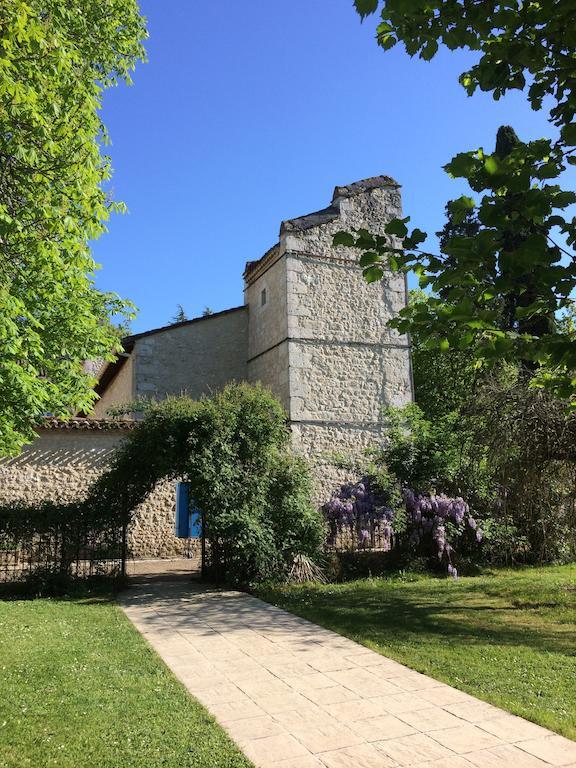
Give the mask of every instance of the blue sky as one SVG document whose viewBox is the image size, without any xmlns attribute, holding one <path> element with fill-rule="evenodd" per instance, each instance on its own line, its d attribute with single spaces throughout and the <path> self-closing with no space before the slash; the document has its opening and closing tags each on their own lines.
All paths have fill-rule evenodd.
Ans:
<svg viewBox="0 0 576 768">
<path fill-rule="evenodd" d="M 112 218 L 108 231 L 92 248 L 101 267 L 96 285 L 132 300 L 140 310 L 132 326 L 135 333 L 168 323 L 180 303 L 191 318 L 208 306 L 215 311 L 241 304 L 243 263 L 260 257 L 277 239 L 280 221 L 327 206 L 335 186 L 384 172 L 402 184 L 404 211 L 414 225 L 432 233 L 442 226 L 444 203 L 463 191 L 441 168 L 454 154 L 481 146 L 492 151 L 497 126 L 510 122 L 525 141 L 550 134 L 545 112 L 533 113 L 521 93 L 497 102 L 483 93 L 468 99 L 457 78 L 473 58 L 459 53 L 442 52 L 430 63 L 409 58 L 400 47 L 384 53 L 374 42 L 375 16 L 361 23 L 349 0 L 301 0 L 200 3 L 195 0 L 145 1 L 140 4 L 149 21 L 148 63 L 138 66 L 132 87 L 117 87 L 104 95 L 103 116 L 112 140 L 113 193 L 127 204 L 130 213 Z"/>
</svg>

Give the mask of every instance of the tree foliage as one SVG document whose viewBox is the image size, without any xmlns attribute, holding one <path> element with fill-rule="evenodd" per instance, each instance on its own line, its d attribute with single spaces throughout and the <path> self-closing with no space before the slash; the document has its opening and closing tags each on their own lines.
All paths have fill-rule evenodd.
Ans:
<svg viewBox="0 0 576 768">
<path fill-rule="evenodd" d="M 176 324 L 187 321 L 189 319 L 182 305 L 183 304 L 177 304 L 177 309 L 171 320 L 171 324 Z"/>
<path fill-rule="evenodd" d="M 467 180 L 473 196 L 462 196 L 447 205 L 447 221 L 439 254 L 423 250 L 426 232 L 408 229 L 409 218 L 391 220 L 383 237 L 364 231 L 337 234 L 335 243 L 361 249 L 360 264 L 368 281 L 382 279 L 385 265 L 395 270 L 415 270 L 422 287 L 432 288 L 431 297 L 403 310 L 391 324 L 399 330 L 417 333 L 430 348 L 470 350 L 480 365 L 502 360 L 520 361 L 530 370 L 533 383 L 546 385 L 576 406 L 576 337 L 573 329 L 558 320 L 571 307 L 576 280 L 576 220 L 565 213 L 576 200 L 575 192 L 563 190 L 558 180 L 568 166 L 576 164 L 576 93 L 576 27 L 573 22 L 575 10 L 573 0 L 532 2 L 474 3 L 459 1 L 356 0 L 356 8 L 363 17 L 382 9 L 376 39 L 385 50 L 402 41 L 408 54 L 431 60 L 441 44 L 452 50 L 462 48 L 480 52 L 478 62 L 459 79 L 470 95 L 479 88 L 498 99 L 511 89 L 524 90 L 534 110 L 551 103 L 550 121 L 557 130 L 555 137 L 522 143 L 508 126 L 499 130 L 494 151 L 477 150 L 459 153 L 444 167 L 450 176 Z"/>
<path fill-rule="evenodd" d="M 485 562 L 548 561 L 571 559 L 576 551 L 576 520 L 574 486 L 576 467 L 576 415 L 567 411 L 565 402 L 542 389 L 529 386 L 530 375 L 521 364 L 499 363 L 485 369 L 477 369 L 471 351 L 450 348 L 444 351 L 427 348 L 425 336 L 417 331 L 411 339 L 416 403 L 398 411 L 391 410 L 389 442 L 383 453 L 383 460 L 404 485 L 425 493 L 431 490 L 465 498 L 484 533 L 480 555 Z M 412 291 L 409 304 L 417 304 L 424 299 L 422 291 Z M 570 314 L 560 324 L 573 326 Z"/>
<path fill-rule="evenodd" d="M 108 317 L 129 310 L 118 297 L 94 289 L 94 263 L 88 244 L 103 232 L 110 212 L 118 208 L 108 197 L 103 186 L 110 177 L 110 161 L 99 150 L 107 135 L 98 112 L 103 91 L 121 80 L 128 81 L 136 61 L 144 56 L 142 42 L 147 34 L 135 0 L 4 0 L 0 4 L 0 454 L 15 453 L 34 436 L 33 426 L 46 411 L 62 417 L 89 407 L 94 400 L 93 379 L 82 367 L 84 359 L 111 358 L 119 343 Z"/>
</svg>

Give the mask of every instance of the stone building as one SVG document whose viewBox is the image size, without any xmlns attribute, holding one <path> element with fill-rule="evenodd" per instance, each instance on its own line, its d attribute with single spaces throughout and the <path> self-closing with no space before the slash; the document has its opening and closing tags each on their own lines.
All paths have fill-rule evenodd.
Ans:
<svg viewBox="0 0 576 768">
<path fill-rule="evenodd" d="M 328 208 L 281 223 L 279 241 L 259 259 L 246 264 L 244 305 L 229 310 L 130 336 L 123 341 L 124 353 L 101 371 L 97 390 L 100 397 L 89 420 L 76 420 L 63 429 L 57 424 L 41 429 L 38 440 L 17 459 L 0 465 L 0 498 L 45 493 L 53 472 L 58 471 L 60 498 L 78 494 L 81 477 L 95 476 L 106 465 L 107 453 L 130 426 L 109 421 L 108 410 L 139 398 L 157 398 L 184 393 L 194 398 L 219 390 L 232 379 L 263 383 L 280 399 L 288 414 L 295 449 L 310 458 L 316 475 L 318 502 L 343 479 L 333 462 L 334 453 L 354 455 L 385 438 L 382 407 L 402 405 L 412 400 L 412 379 L 408 339 L 387 328 L 387 320 L 406 304 L 406 287 L 403 275 L 389 273 L 382 282 L 367 285 L 356 262 L 357 252 L 332 243 L 335 232 L 363 228 L 382 235 L 387 221 L 402 214 L 399 185 L 387 176 L 379 176 L 336 188 Z M 139 513 L 130 539 L 136 555 L 162 556 L 180 552 L 181 543 L 173 537 L 174 488 L 160 488 Z"/>
</svg>

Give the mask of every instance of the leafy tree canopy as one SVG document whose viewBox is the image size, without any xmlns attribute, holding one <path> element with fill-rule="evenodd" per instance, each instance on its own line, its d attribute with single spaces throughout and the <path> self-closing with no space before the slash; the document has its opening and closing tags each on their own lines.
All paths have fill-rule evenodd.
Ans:
<svg viewBox="0 0 576 768">
<path fill-rule="evenodd" d="M 576 200 L 575 192 L 563 190 L 557 180 L 569 165 L 576 165 L 576 134 L 576 27 L 573 22 L 576 6 L 573 0 L 534 2 L 482 2 L 426 0 L 354 0 L 361 17 L 382 10 L 376 38 L 384 50 L 402 42 L 409 54 L 430 60 L 441 46 L 479 51 L 479 61 L 459 79 L 470 95 L 478 88 L 492 93 L 497 100 L 510 89 L 525 90 L 534 110 L 550 104 L 550 121 L 558 130 L 555 137 L 523 143 L 508 125 L 499 130 L 494 151 L 479 149 L 458 154 L 444 167 L 451 177 L 466 179 L 473 193 L 447 203 L 447 225 L 441 239 L 440 253 L 430 253 L 422 247 L 428 235 L 418 229 L 408 231 L 409 217 L 390 221 L 384 238 L 365 231 L 337 234 L 335 243 L 361 249 L 360 264 L 368 281 L 381 280 L 385 265 L 395 270 L 415 270 L 422 286 L 433 289 L 429 298 L 404 309 L 392 324 L 400 330 L 415 333 L 432 349 L 468 349 L 480 365 L 503 359 L 524 363 L 533 383 L 547 386 L 576 405 L 576 338 L 572 324 L 561 322 L 563 314 L 571 311 L 576 272 L 573 246 L 576 242 L 576 220 L 565 212 Z"/>
<path fill-rule="evenodd" d="M 82 367 L 85 359 L 110 358 L 118 347 L 118 337 L 109 317 L 130 313 L 129 306 L 114 295 L 102 293 L 94 288 L 95 265 L 87 243 L 103 233 L 109 213 L 120 206 L 112 204 L 103 187 L 110 176 L 110 162 L 99 150 L 107 135 L 98 113 L 103 90 L 121 80 L 128 81 L 135 63 L 144 56 L 145 23 L 134 0 L 6 0 L 0 4 L 0 455 L 15 453 L 34 436 L 33 427 L 45 412 L 63 417 L 89 407 L 94 400 L 93 379 Z"/>
</svg>

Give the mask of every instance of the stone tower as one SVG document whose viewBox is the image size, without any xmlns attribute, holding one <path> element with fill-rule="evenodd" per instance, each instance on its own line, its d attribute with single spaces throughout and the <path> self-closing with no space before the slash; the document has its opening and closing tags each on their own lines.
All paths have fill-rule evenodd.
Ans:
<svg viewBox="0 0 576 768">
<path fill-rule="evenodd" d="M 382 235 L 387 221 L 402 214 L 399 185 L 389 177 L 379 176 L 336 188 L 330 205 L 323 210 L 281 223 L 279 242 L 258 261 L 248 263 L 245 272 L 245 304 L 248 308 L 248 381 L 260 381 L 280 398 L 289 415 L 295 449 L 311 458 L 320 484 L 319 497 L 345 478 L 333 463 L 333 454 L 358 455 L 368 446 L 384 440 L 383 407 L 404 405 L 412 400 L 413 390 L 408 339 L 387 328 L 386 323 L 407 301 L 404 275 L 388 273 L 382 282 L 367 285 L 357 264 L 358 252 L 343 246 L 333 247 L 333 234 L 363 228 Z"/>
</svg>

